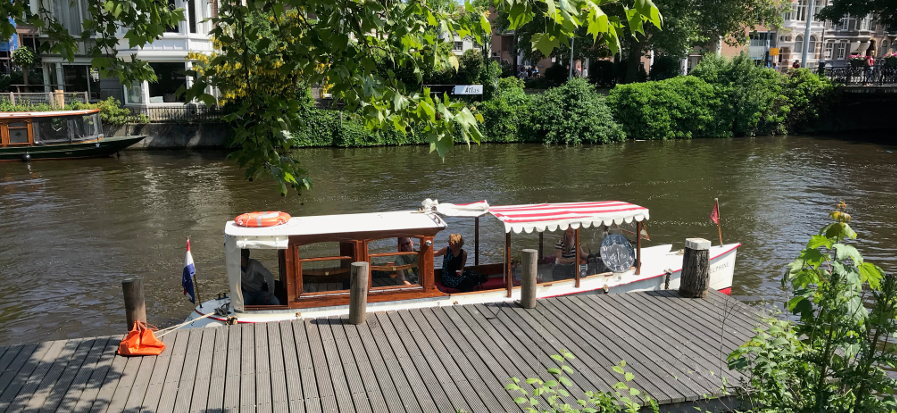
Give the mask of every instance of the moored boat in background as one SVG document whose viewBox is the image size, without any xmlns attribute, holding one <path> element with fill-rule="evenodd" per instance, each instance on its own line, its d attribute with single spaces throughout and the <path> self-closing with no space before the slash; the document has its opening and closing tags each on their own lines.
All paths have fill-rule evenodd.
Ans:
<svg viewBox="0 0 897 413">
<path fill-rule="evenodd" d="M 98 109 L 83 110 L 40 112 L 0 112 L 0 161 L 20 161 L 96 157 L 114 154 L 142 140 L 145 136 L 125 136 L 105 137 Z"/>
</svg>

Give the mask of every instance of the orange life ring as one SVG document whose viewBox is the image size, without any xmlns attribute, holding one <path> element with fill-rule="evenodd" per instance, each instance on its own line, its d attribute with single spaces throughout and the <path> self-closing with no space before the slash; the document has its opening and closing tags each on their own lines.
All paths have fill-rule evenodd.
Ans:
<svg viewBox="0 0 897 413">
<path fill-rule="evenodd" d="M 284 224 L 288 222 L 291 218 L 289 214 L 281 211 L 264 211 L 262 212 L 252 212 L 242 214 L 235 218 L 235 224 L 239 226 L 248 227 L 266 227 Z"/>
</svg>

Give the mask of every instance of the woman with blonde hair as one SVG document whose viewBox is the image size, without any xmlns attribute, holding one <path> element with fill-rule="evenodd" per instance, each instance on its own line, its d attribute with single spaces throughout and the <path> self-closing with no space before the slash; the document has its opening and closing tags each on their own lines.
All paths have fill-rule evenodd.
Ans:
<svg viewBox="0 0 897 413">
<path fill-rule="evenodd" d="M 467 254 L 462 248 L 464 244 L 464 240 L 460 234 L 451 234 L 449 238 L 449 246 L 441 249 L 435 252 L 433 256 L 443 256 L 442 277 L 441 282 L 443 286 L 458 289 L 464 292 L 472 291 L 485 281 L 485 277 L 478 273 L 465 269 Z"/>
</svg>

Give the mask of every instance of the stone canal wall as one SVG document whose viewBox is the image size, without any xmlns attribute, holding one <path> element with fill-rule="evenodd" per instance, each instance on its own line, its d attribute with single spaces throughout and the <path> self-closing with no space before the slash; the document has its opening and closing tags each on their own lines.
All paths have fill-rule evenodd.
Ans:
<svg viewBox="0 0 897 413">
<path fill-rule="evenodd" d="M 130 124 L 122 126 L 106 126 L 105 130 L 106 136 L 141 135 L 147 135 L 144 139 L 128 149 L 174 149 L 197 148 L 225 148 L 228 141 L 229 130 L 225 124 L 218 123 L 185 124 L 163 123 L 150 123 L 146 124 Z"/>
</svg>

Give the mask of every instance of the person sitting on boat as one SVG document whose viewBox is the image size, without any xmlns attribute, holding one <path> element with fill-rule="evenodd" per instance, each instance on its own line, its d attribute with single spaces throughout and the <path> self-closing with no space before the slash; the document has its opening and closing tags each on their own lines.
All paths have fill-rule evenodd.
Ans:
<svg viewBox="0 0 897 413">
<path fill-rule="evenodd" d="M 460 234 L 451 234 L 449 238 L 449 246 L 441 249 L 434 253 L 434 256 L 444 256 L 441 282 L 443 286 L 460 290 L 464 292 L 469 292 L 487 280 L 485 276 L 475 271 L 465 270 L 467 255 L 463 249 L 464 241 Z"/>
<path fill-rule="evenodd" d="M 261 264 L 258 260 L 250 259 L 250 251 L 244 248 L 241 252 L 241 287 L 245 305 L 280 305 L 279 301 L 274 294 L 275 286 L 275 279 L 271 272 Z"/>
<path fill-rule="evenodd" d="M 580 258 L 583 263 L 587 261 L 589 254 L 582 250 L 576 242 L 575 235 L 575 230 L 570 226 L 564 231 L 564 236 L 556 243 L 555 264 L 553 275 L 554 280 L 574 278 L 575 272 L 575 265 L 577 253 L 579 253 Z"/>
<path fill-rule="evenodd" d="M 408 269 L 397 269 L 397 279 L 407 285 L 419 284 L 418 259 L 418 255 L 400 255 L 395 257 L 394 266 L 402 266 L 412 264 L 414 265 Z M 414 244 L 412 238 L 406 237 L 401 237 L 399 240 L 399 248 L 400 252 L 414 252 Z"/>
</svg>

